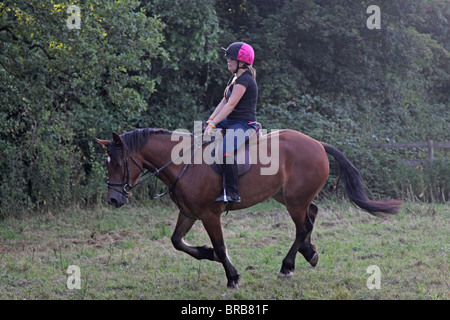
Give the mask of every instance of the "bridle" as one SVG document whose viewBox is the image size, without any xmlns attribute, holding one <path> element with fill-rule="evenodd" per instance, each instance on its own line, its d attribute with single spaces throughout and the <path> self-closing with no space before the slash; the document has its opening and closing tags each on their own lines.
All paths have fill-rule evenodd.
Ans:
<svg viewBox="0 0 450 320">
<path fill-rule="evenodd" d="M 151 172 L 148 170 L 140 176 L 139 180 L 135 185 L 130 185 L 129 161 L 126 158 L 125 165 L 126 170 L 125 175 L 124 182 L 112 182 L 108 181 L 107 184 L 108 188 L 112 189 L 120 193 L 124 196 L 128 198 L 129 193 L 136 187 L 146 181 L 159 174 L 163 170 L 173 163 L 173 159 L 160 168 L 156 168 L 154 172 L 148 176 L 144 178 L 142 178 Z M 139 164 L 136 159 L 132 155 L 128 158 L 130 158 L 139 169 L 142 173 L 143 168 Z M 117 189 L 116 187 L 121 187 L 121 189 Z M 158 196 L 163 196 L 166 192 L 161 195 Z"/>
<path fill-rule="evenodd" d="M 183 156 L 184 151 L 177 157 L 169 161 L 160 168 L 155 168 L 155 171 L 149 175 L 150 170 L 148 170 L 140 176 L 139 180 L 136 184 L 132 185 L 130 183 L 130 172 L 129 161 L 127 158 L 125 161 L 125 166 L 126 172 L 124 172 L 124 176 L 123 182 L 112 182 L 108 181 L 107 184 L 108 188 L 120 193 L 127 198 L 130 192 L 136 187 L 153 177 L 158 176 L 160 172 L 167 168 L 177 160 Z M 178 176 L 173 185 L 164 192 L 154 197 L 155 199 L 163 196 L 169 192 L 173 193 L 176 185 L 183 175 L 187 169 L 193 158 L 195 154 L 200 148 L 197 148 L 192 152 L 190 161 L 187 163 L 185 165 Z M 143 168 L 131 154 L 129 157 L 139 169 L 142 172 L 144 168 Z M 193 147 L 197 145 L 198 146 L 197 142 L 195 141 L 188 150 L 192 150 Z M 212 142 L 213 141 L 206 141 L 201 144 L 201 147 Z M 148 177 L 142 178 L 147 175 Z M 122 189 L 118 189 L 118 187 Z"/>
</svg>

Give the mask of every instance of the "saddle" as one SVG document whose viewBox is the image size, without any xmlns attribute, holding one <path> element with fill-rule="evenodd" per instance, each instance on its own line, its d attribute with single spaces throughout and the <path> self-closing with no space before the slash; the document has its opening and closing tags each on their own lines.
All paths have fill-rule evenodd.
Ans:
<svg viewBox="0 0 450 320">
<path fill-rule="evenodd" d="M 235 151 L 234 156 L 234 161 L 237 165 L 238 171 L 238 178 L 244 175 L 251 169 L 252 159 L 249 150 L 250 144 L 251 146 L 251 141 L 258 143 L 259 139 L 262 134 L 260 130 L 262 129 L 262 125 L 258 122 L 256 122 L 256 129 L 254 133 L 248 138 L 244 144 Z M 222 164 L 218 164 L 214 162 L 211 166 L 217 174 L 222 175 Z M 212 155 L 214 158 L 215 149 L 212 149 Z"/>
</svg>

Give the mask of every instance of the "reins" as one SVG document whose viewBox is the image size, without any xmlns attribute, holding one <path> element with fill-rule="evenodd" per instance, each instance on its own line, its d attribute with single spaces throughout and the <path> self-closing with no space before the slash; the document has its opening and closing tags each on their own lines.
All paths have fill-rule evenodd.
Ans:
<svg viewBox="0 0 450 320">
<path fill-rule="evenodd" d="M 140 185 L 151 178 L 159 175 L 159 173 L 168 167 L 183 156 L 185 151 L 183 151 L 179 156 L 169 161 L 160 168 L 155 168 L 155 171 L 152 173 L 148 170 L 140 176 L 139 180 L 135 185 L 130 185 L 129 162 L 127 158 L 125 164 L 126 173 L 124 173 L 126 182 L 112 182 L 108 181 L 107 184 L 108 188 L 115 190 L 123 195 L 128 198 L 129 193 L 136 187 Z M 154 199 L 160 198 L 165 195 L 169 192 L 172 194 L 174 190 L 176 185 L 186 171 L 194 156 L 198 149 L 203 146 L 212 142 L 213 140 L 209 141 L 205 141 L 195 149 L 191 156 L 190 161 L 186 163 L 180 173 L 171 187 L 168 187 L 166 191 L 154 197 Z M 129 157 L 140 170 L 141 172 L 143 169 L 134 157 L 130 155 Z M 191 151 L 196 144 L 197 144 L 196 137 L 194 137 L 194 142 L 187 151 Z M 122 187 L 121 191 L 115 187 Z M 143 179 L 143 177 L 149 174 L 150 172 L 151 174 Z"/>
<path fill-rule="evenodd" d="M 136 184 L 130 186 L 129 179 L 129 162 L 127 158 L 126 163 L 126 182 L 107 182 L 108 188 L 115 190 L 123 195 L 128 198 L 128 194 L 136 187 L 155 176 L 158 176 L 160 172 L 172 164 L 174 160 L 168 162 L 160 168 L 156 168 L 155 171 L 148 176 L 143 179 L 141 179 L 143 177 L 150 173 L 150 169 L 140 176 L 140 179 Z M 130 157 L 138 168 L 142 171 L 143 169 L 138 163 L 136 159 L 132 155 Z M 155 197 L 155 199 L 162 196 L 166 194 L 167 192 L 164 193 Z M 117 186 L 122 188 L 122 190 L 114 188 Z"/>
</svg>

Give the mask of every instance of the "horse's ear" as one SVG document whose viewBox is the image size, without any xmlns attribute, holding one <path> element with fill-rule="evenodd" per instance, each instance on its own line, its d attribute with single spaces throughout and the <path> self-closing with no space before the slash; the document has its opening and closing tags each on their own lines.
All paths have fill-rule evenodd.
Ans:
<svg viewBox="0 0 450 320">
<path fill-rule="evenodd" d="M 120 136 L 120 135 L 115 132 L 111 133 L 113 134 L 113 140 L 114 144 L 118 147 L 121 147 L 122 145 L 122 140 Z"/>
<path fill-rule="evenodd" d="M 110 145 L 111 141 L 107 140 L 103 140 L 96 138 L 96 141 L 103 145 L 104 148 L 106 148 Z"/>
</svg>

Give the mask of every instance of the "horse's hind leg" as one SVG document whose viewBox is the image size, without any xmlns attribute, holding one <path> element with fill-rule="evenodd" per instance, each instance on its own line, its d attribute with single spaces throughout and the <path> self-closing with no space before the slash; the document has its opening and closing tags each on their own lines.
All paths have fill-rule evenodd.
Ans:
<svg viewBox="0 0 450 320">
<path fill-rule="evenodd" d="M 283 259 L 282 266 L 280 270 L 278 275 L 281 277 L 288 277 L 292 276 L 295 268 L 295 261 L 296 255 L 304 243 L 307 237 L 308 233 L 306 225 L 307 206 L 299 207 L 295 207 L 288 204 L 286 206 L 295 224 L 296 228 L 296 236 L 294 242 L 285 258 Z"/>
<path fill-rule="evenodd" d="M 305 224 L 307 235 L 305 240 L 299 250 L 299 251 L 310 264 L 314 267 L 317 265 L 318 259 L 318 254 L 315 245 L 311 244 L 311 233 L 312 233 L 315 220 L 318 211 L 318 207 L 315 204 L 311 203 L 307 211 L 307 215 Z"/>
<path fill-rule="evenodd" d="M 311 203 L 307 210 L 307 214 L 305 222 L 305 228 L 306 236 L 301 246 L 300 247 L 299 251 L 310 264 L 314 267 L 317 265 L 318 259 L 318 254 L 315 245 L 311 244 L 311 233 L 312 233 L 315 220 L 318 211 L 318 207 L 315 204 Z M 273 196 L 275 200 L 285 205 L 287 205 L 283 194 L 283 190 L 279 190 L 281 191 Z M 280 276 L 287 276 L 292 275 L 292 272 L 285 274 L 280 271 Z"/>
<path fill-rule="evenodd" d="M 192 227 L 196 220 L 193 219 L 186 216 L 180 212 L 178 218 L 177 224 L 171 239 L 172 243 L 176 249 L 187 253 L 197 259 L 206 259 L 221 262 L 215 253 L 213 248 L 205 246 L 200 247 L 196 246 L 192 246 L 185 242 L 183 238 Z"/>
</svg>

